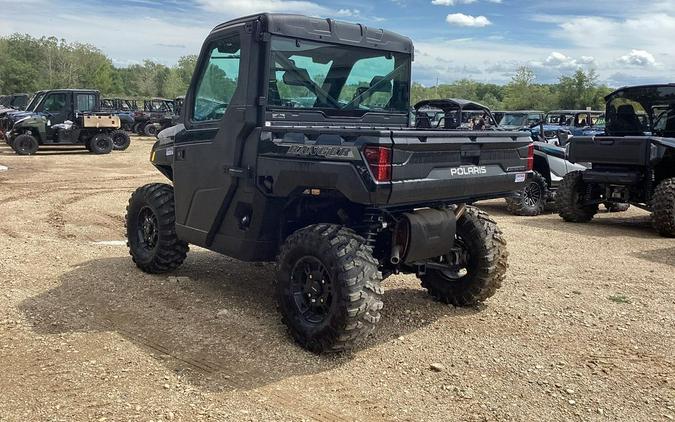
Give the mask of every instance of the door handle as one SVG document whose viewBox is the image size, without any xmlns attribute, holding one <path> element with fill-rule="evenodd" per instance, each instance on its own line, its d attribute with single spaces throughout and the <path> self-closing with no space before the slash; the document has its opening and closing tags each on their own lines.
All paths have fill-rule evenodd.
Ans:
<svg viewBox="0 0 675 422">
<path fill-rule="evenodd" d="M 176 160 L 179 161 L 185 160 L 186 154 L 186 150 L 184 149 L 178 149 L 176 152 Z"/>
</svg>

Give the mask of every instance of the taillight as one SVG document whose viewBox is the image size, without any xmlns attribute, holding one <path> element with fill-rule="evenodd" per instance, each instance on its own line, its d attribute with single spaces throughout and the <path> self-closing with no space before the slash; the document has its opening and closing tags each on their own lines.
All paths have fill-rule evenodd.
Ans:
<svg viewBox="0 0 675 422">
<path fill-rule="evenodd" d="M 528 147 L 527 169 L 528 171 L 532 171 L 534 168 L 534 144 L 530 143 Z"/>
<path fill-rule="evenodd" d="M 370 168 L 376 181 L 383 182 L 391 181 L 391 150 L 389 147 L 381 146 L 368 146 L 364 148 L 364 156 L 369 165 Z"/>
</svg>

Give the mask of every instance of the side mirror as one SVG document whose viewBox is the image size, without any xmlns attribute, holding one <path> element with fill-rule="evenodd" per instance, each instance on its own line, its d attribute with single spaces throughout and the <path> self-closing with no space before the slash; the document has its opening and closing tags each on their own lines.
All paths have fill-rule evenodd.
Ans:
<svg viewBox="0 0 675 422">
<path fill-rule="evenodd" d="M 310 84 L 312 80 L 307 70 L 303 69 L 296 69 L 293 71 L 285 71 L 283 77 L 283 81 L 285 85 L 292 86 L 296 86 L 305 87 Z"/>
</svg>

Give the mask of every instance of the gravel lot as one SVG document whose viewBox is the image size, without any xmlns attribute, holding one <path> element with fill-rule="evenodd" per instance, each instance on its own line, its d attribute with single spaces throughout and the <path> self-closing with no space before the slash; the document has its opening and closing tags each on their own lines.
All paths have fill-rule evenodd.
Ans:
<svg viewBox="0 0 675 422">
<path fill-rule="evenodd" d="M 383 317 L 376 335 L 354 354 L 324 357 L 307 353 L 292 343 L 279 319 L 272 296 L 273 266 L 243 263 L 194 247 L 181 270 L 170 276 L 149 276 L 134 268 L 124 243 L 124 210 L 130 193 L 139 185 L 164 179 L 148 162 L 152 139 L 135 138 L 127 151 L 99 157 L 77 150 L 46 150 L 33 157 L 18 157 L 3 143 L 0 147 L 0 163 L 10 169 L 0 173 L 0 272 L 0 421 L 64 420 L 233 420 L 384 421 L 583 420 L 666 421 L 675 418 L 675 240 L 659 238 L 651 228 L 648 214 L 634 208 L 622 214 L 601 214 L 589 225 L 566 224 L 554 213 L 534 218 L 509 216 L 502 200 L 478 204 L 497 219 L 509 242 L 510 264 L 506 285 L 480 309 L 457 309 L 431 301 L 414 276 L 399 276 L 386 280 Z"/>
</svg>

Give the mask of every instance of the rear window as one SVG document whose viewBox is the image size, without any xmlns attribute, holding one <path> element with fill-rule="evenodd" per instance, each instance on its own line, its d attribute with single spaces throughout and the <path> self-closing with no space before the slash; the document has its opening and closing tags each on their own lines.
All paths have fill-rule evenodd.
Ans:
<svg viewBox="0 0 675 422">
<path fill-rule="evenodd" d="M 75 111 L 82 112 L 90 112 L 95 111 L 96 105 L 96 96 L 93 94 L 76 94 L 76 104 L 77 110 Z"/>
</svg>

